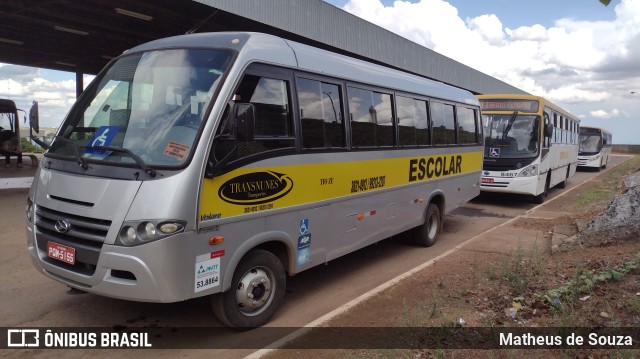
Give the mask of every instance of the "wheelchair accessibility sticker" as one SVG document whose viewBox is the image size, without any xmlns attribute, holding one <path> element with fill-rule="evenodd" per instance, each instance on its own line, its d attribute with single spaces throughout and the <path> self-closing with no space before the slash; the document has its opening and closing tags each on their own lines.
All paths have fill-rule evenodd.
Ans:
<svg viewBox="0 0 640 359">
<path fill-rule="evenodd" d="M 89 146 L 85 149 L 85 153 L 100 156 L 106 157 L 110 152 L 91 148 L 97 146 L 109 146 L 121 128 L 118 126 L 102 126 L 96 130 L 94 135 L 89 142 Z"/>
<path fill-rule="evenodd" d="M 489 157 L 500 157 L 500 148 L 490 148 L 489 153 Z"/>
<path fill-rule="evenodd" d="M 297 264 L 302 265 L 310 262 L 311 233 L 309 233 L 309 219 L 303 219 L 300 221 L 299 232 L 300 236 L 298 237 L 297 250 Z"/>
</svg>

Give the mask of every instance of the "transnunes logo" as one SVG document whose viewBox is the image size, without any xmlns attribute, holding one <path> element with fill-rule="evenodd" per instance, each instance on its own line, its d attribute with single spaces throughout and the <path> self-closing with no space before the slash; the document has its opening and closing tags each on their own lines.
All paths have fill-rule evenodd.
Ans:
<svg viewBox="0 0 640 359">
<path fill-rule="evenodd" d="M 7 348 L 147 348 L 152 346 L 149 340 L 150 338 L 149 333 L 144 331 L 137 331 L 115 332 L 102 330 L 98 328 L 55 328 L 49 329 L 19 328 L 7 329 Z"/>
<path fill-rule="evenodd" d="M 283 197 L 289 193 L 293 187 L 293 181 L 288 175 L 269 171 L 257 172 L 244 174 L 231 179 L 224 183 L 220 188 L 218 193 L 220 198 L 226 202 L 233 204 L 244 205 L 250 205 L 261 204 L 273 201 Z"/>
</svg>

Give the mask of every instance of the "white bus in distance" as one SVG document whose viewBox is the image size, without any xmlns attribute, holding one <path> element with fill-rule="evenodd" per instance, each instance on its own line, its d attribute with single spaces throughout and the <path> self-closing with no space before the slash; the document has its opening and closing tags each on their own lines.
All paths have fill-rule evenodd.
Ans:
<svg viewBox="0 0 640 359">
<path fill-rule="evenodd" d="M 594 168 L 599 171 L 607 166 L 611 154 L 612 138 L 611 132 L 605 129 L 593 127 L 581 126 L 579 130 L 579 143 L 578 166 L 582 168 Z"/>
<path fill-rule="evenodd" d="M 173 302 L 211 295 L 214 314 L 225 324 L 238 329 L 264 325 L 284 301 L 287 277 L 410 229 L 417 245 L 432 246 L 441 230 L 443 215 L 479 194 L 483 147 L 479 103 L 471 93 L 444 84 L 269 35 L 254 33 L 211 33 L 172 37 L 137 46 L 111 62 L 91 83 L 71 109 L 40 165 L 28 197 L 27 214 L 28 249 L 35 267 L 46 276 L 79 290 L 122 299 L 150 302 Z"/>
<path fill-rule="evenodd" d="M 521 194 L 532 196 L 535 202 L 540 203 L 544 202 L 549 189 L 557 185 L 564 188 L 568 180 L 575 172 L 577 165 L 579 120 L 568 112 L 541 97 L 526 95 L 504 94 L 500 95 L 479 95 L 482 112 L 485 142 L 481 191 Z"/>
</svg>

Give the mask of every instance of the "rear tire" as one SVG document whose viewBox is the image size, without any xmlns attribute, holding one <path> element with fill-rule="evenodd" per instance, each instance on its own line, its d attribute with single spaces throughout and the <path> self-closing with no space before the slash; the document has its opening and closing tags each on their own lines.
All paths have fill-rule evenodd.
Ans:
<svg viewBox="0 0 640 359">
<path fill-rule="evenodd" d="M 563 189 L 567 187 L 567 185 L 570 173 L 570 164 L 567 169 L 567 171 L 566 175 L 565 180 L 561 182 L 558 186 L 558 187 Z"/>
<path fill-rule="evenodd" d="M 420 246 L 429 247 L 435 243 L 442 228 L 442 218 L 439 207 L 431 202 L 426 209 L 424 223 L 420 226 L 416 228 L 414 236 L 414 242 Z"/>
<path fill-rule="evenodd" d="M 243 258 L 234 273 L 231 287 L 228 291 L 213 295 L 211 304 L 216 317 L 227 326 L 241 330 L 246 330 L 264 325 L 273 316 L 284 300 L 286 281 L 286 273 L 282 263 L 273 253 L 258 249 L 250 252 Z"/>
</svg>

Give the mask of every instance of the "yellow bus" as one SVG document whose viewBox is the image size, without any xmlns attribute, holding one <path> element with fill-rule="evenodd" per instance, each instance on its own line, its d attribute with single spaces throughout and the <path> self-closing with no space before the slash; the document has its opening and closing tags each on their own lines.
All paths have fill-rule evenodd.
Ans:
<svg viewBox="0 0 640 359">
<path fill-rule="evenodd" d="M 443 215 L 479 194 L 483 147 L 479 102 L 471 93 L 437 82 L 270 35 L 255 33 L 213 33 L 187 35 L 158 40 L 133 48 L 110 63 L 78 98 L 45 155 L 29 194 L 27 213 L 28 248 L 35 267 L 46 276 L 79 290 L 122 299 L 152 302 L 173 302 L 211 295 L 214 314 L 225 324 L 241 329 L 265 324 L 285 299 L 285 278 L 410 229 L 417 245 L 432 246 L 441 230 Z"/>
<path fill-rule="evenodd" d="M 481 191 L 522 194 L 532 196 L 535 202 L 540 203 L 544 202 L 549 189 L 557 185 L 564 188 L 568 180 L 575 172 L 577 165 L 579 119 L 573 115 L 542 97 L 527 95 L 500 94 L 498 95 L 477 95 L 481 105 L 485 140 L 483 168 L 481 183 Z"/>
</svg>

